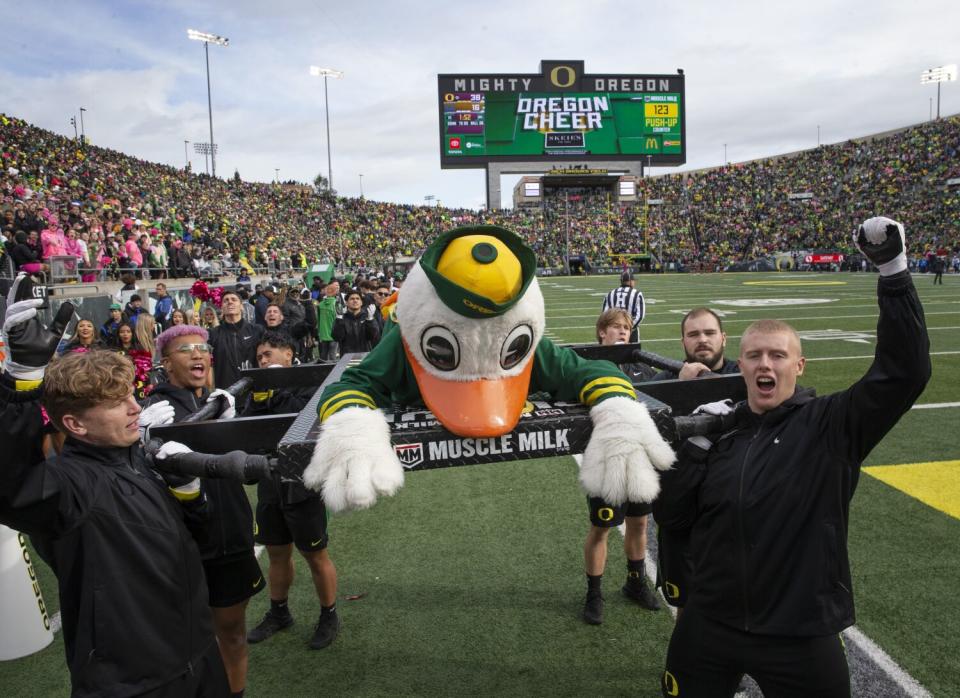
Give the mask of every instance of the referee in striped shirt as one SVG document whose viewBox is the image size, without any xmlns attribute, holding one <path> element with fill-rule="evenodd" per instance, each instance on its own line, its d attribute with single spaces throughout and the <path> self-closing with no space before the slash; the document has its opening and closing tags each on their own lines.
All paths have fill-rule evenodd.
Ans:
<svg viewBox="0 0 960 698">
<path fill-rule="evenodd" d="M 639 341 L 639 333 L 638 326 L 642 322 L 645 311 L 645 305 L 642 292 L 635 288 L 633 277 L 629 271 L 625 271 L 621 275 L 619 287 L 609 292 L 604 300 L 602 310 L 604 312 L 612 308 L 619 308 L 625 310 L 631 317 L 633 323 L 629 342 L 634 343 Z"/>
</svg>

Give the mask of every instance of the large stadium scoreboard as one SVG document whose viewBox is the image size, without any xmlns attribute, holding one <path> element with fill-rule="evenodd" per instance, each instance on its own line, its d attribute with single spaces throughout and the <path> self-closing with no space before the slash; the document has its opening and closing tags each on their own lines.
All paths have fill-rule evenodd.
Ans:
<svg viewBox="0 0 960 698">
<path fill-rule="evenodd" d="M 680 71 L 674 75 L 592 75 L 583 73 L 583 61 L 541 61 L 541 74 L 479 75 L 438 75 L 441 164 L 443 168 L 483 167 L 487 162 L 554 160 L 558 157 L 579 160 L 642 160 L 653 165 L 679 165 L 685 163 L 684 74 Z"/>
</svg>

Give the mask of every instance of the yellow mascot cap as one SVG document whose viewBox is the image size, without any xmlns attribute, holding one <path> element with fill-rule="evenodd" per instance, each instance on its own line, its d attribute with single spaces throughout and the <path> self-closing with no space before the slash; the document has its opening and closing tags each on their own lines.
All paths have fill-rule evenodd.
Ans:
<svg viewBox="0 0 960 698">
<path fill-rule="evenodd" d="M 436 269 L 440 274 L 461 287 L 501 305 L 516 298 L 522 287 L 523 275 L 519 259 L 502 241 L 490 235 L 480 234 L 470 234 L 455 239 L 446 246 L 437 263 Z"/>
</svg>

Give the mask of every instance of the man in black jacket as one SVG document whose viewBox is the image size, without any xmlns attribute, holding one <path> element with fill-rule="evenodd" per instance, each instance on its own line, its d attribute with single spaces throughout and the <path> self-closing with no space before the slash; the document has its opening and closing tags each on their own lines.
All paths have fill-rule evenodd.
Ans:
<svg viewBox="0 0 960 698">
<path fill-rule="evenodd" d="M 336 609 L 337 572 L 327 550 L 328 543 L 326 510 L 320 494 L 307 490 L 300 481 L 285 480 L 276 474 L 272 480 L 261 479 L 258 485 L 256 541 L 265 546 L 269 557 L 269 582 L 271 605 L 261 622 L 248 635 L 249 643 L 259 643 L 293 624 L 294 620 L 287 604 L 289 591 L 294 579 L 292 550 L 294 543 L 309 566 L 321 609 L 312 637 L 308 645 L 312 649 L 321 649 L 332 643 L 338 634 L 340 622 Z M 242 414 L 246 416 L 299 413 L 314 394 L 315 387 L 252 393 Z M 282 333 L 268 332 L 261 340 L 257 353 L 259 368 L 291 367 L 295 349 L 294 341 Z"/>
<path fill-rule="evenodd" d="M 221 324 L 211 329 L 209 341 L 213 348 L 213 367 L 216 387 L 225 389 L 235 383 L 240 377 L 240 371 L 245 368 L 251 368 L 255 365 L 257 344 L 264 331 L 263 327 L 243 320 L 242 301 L 237 292 L 229 291 L 222 295 Z"/>
<path fill-rule="evenodd" d="M 720 317 L 708 307 L 697 307 L 686 313 L 681 321 L 681 340 L 685 355 L 684 363 L 679 372 L 664 370 L 654 376 L 651 380 L 689 380 L 716 375 L 740 373 L 738 362 L 725 357 L 726 337 Z M 681 613 L 686 601 L 690 573 L 689 548 L 689 527 L 671 528 L 658 521 L 657 536 L 657 575 L 656 586 L 661 589 L 667 602 Z M 713 410 L 725 412 L 730 408 L 725 405 L 716 405 Z"/>
<path fill-rule="evenodd" d="M 726 337 L 720 317 L 712 310 L 706 307 L 697 307 L 686 313 L 681 321 L 681 340 L 685 355 L 684 364 L 679 373 L 667 370 L 662 371 L 650 379 L 655 381 L 677 379 L 685 380 L 711 374 L 730 374 L 739 372 L 737 361 L 725 358 Z"/>
<path fill-rule="evenodd" d="M 204 489 L 211 503 L 212 520 L 203 537 L 198 539 L 215 631 L 233 694 L 245 689 L 248 658 L 246 640 L 245 611 L 250 598 L 266 586 L 254 552 L 252 509 L 242 484 L 233 479 L 204 479 Z M 181 421 L 201 408 L 207 401 L 223 400 L 225 406 L 219 418 L 231 418 L 235 413 L 232 396 L 220 389 L 210 393 L 207 389 L 210 367 L 210 348 L 206 330 L 198 326 L 177 325 L 161 333 L 155 342 L 169 381 L 157 386 L 145 402 L 142 423 L 149 422 L 150 426 Z M 156 413 L 169 415 L 168 419 L 153 420 Z"/>
<path fill-rule="evenodd" d="M 749 398 L 734 411 L 735 426 L 696 457 L 661 475 L 662 492 L 653 512 L 667 526 L 692 523 L 693 575 L 688 600 L 671 637 L 661 688 L 664 696 L 732 696 L 743 672 L 752 675 L 765 695 L 849 696 L 849 675 L 839 632 L 856 622 L 846 541 L 850 504 L 864 459 L 920 395 L 930 375 L 929 343 L 922 308 L 907 268 L 903 226 L 887 218 L 872 218 L 859 227 L 854 239 L 861 252 L 879 267 L 877 346 L 874 361 L 865 375 L 847 390 L 819 398 L 795 385 L 805 366 L 798 335 L 788 324 L 773 320 L 757 321 L 741 336 L 740 363 Z"/>
<path fill-rule="evenodd" d="M 356 290 L 350 290 L 346 295 L 346 312 L 334 322 L 332 330 L 333 339 L 339 343 L 341 356 L 348 353 L 360 353 L 370 351 L 379 339 L 379 331 L 376 323 L 368 312 L 363 310 L 361 293 Z"/>
<path fill-rule="evenodd" d="M 10 353 L 7 373 L 0 377 L 0 436 L 4 445 L 4 462 L 0 472 L 0 521 L 29 535 L 58 578 L 65 649 L 74 696 L 227 696 L 229 688 L 213 635 L 200 557 L 186 524 L 202 517 L 205 501 L 198 479 L 167 477 L 167 481 L 152 470 L 139 443 L 139 405 L 132 399 L 133 366 L 125 357 L 109 352 L 71 353 L 46 368 L 73 310 L 66 303 L 48 331 L 36 315 L 41 300 L 20 293 L 29 287 L 21 278 L 14 284 L 4 326 Z M 41 450 L 41 398 L 54 425 L 67 436 L 61 454 L 45 461 Z"/>
</svg>

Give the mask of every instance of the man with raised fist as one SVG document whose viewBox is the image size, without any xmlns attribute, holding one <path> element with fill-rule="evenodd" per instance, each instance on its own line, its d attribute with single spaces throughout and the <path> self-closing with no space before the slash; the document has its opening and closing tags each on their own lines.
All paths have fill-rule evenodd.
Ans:
<svg viewBox="0 0 960 698">
<path fill-rule="evenodd" d="M 34 289 L 29 277 L 21 275 L 11 288 L 3 329 L 10 356 L 0 382 L 0 438 L 5 452 L 0 472 L 0 522 L 27 534 L 57 576 L 66 656 L 74 696 L 227 696 L 230 690 L 213 633 L 200 557 L 187 526 L 204 526 L 205 499 L 198 478 L 160 475 L 151 468 L 140 444 L 139 406 L 132 395 L 134 367 L 126 357 L 110 352 L 72 353 L 50 362 L 73 313 L 73 306 L 64 302 L 48 328 L 37 315 L 46 299 Z M 41 401 L 55 427 L 67 437 L 61 453 L 45 461 L 40 444 L 43 421 Z M 157 456 L 162 459 L 177 449 L 185 446 L 168 441 Z"/>
<path fill-rule="evenodd" d="M 849 672 L 839 632 L 855 623 L 854 604 L 846 540 L 850 502 L 858 481 L 861 463 L 921 394 L 930 376 L 929 344 L 922 307 L 907 268 L 903 225 L 881 216 L 864 222 L 853 235 L 856 246 L 879 268 L 877 344 L 874 361 L 864 376 L 846 390 L 819 398 L 796 385 L 805 363 L 798 334 L 789 324 L 776 320 L 759 320 L 748 327 L 741 338 L 739 364 L 746 383 L 747 400 L 735 407 L 733 428 L 712 443 L 690 439 L 681 449 L 699 450 L 695 457 L 680 457 L 676 468 L 661 475 L 661 496 L 654 509 L 662 526 L 692 524 L 691 549 L 693 572 L 687 604 L 673 631 L 661 684 L 663 696 L 733 696 L 744 672 L 753 677 L 765 695 L 850 696 Z"/>
</svg>

